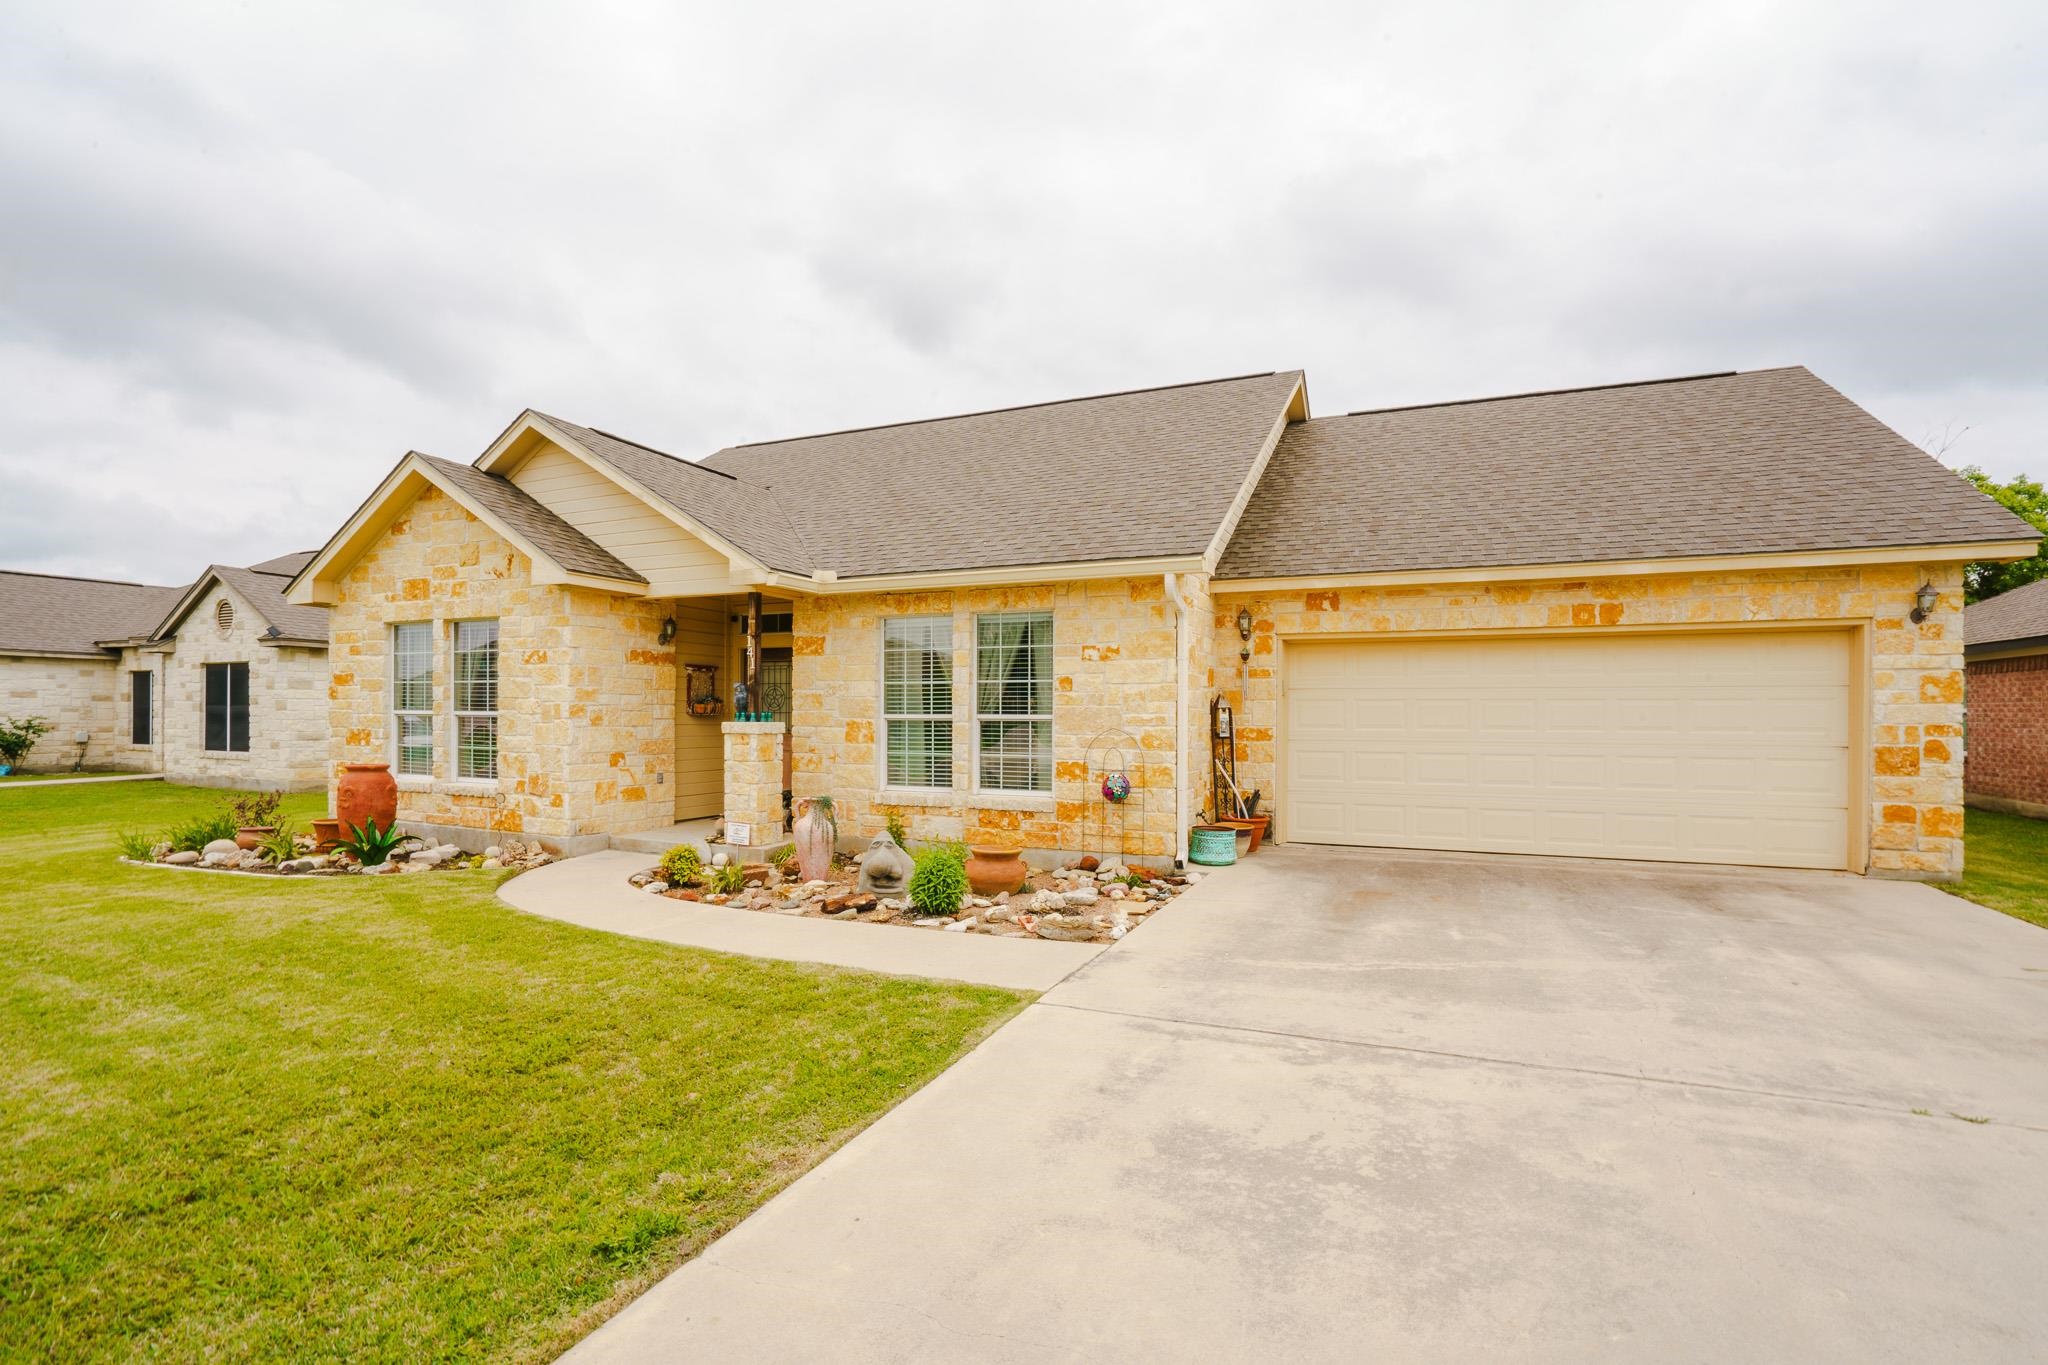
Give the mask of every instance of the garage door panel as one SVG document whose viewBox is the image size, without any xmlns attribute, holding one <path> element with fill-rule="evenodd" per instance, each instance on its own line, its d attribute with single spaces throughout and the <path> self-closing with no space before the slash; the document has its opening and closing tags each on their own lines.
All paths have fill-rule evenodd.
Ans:
<svg viewBox="0 0 2048 1365">
<path fill-rule="evenodd" d="M 1849 640 L 1843 633 L 1758 632 L 1659 636 L 1478 638 L 1463 640 L 1288 645 L 1286 780 L 1282 814 L 1286 837 L 1304 841 L 1841 868 L 1848 852 Z"/>
</svg>

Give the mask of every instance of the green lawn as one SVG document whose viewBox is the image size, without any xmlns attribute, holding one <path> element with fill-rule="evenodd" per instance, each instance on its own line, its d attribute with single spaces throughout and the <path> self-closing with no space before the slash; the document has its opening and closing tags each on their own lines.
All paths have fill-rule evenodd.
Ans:
<svg viewBox="0 0 2048 1365">
<path fill-rule="evenodd" d="M 2048 929 L 2048 821 L 1971 808 L 1965 815 L 1965 874 L 1962 882 L 1945 888 L 1955 894 Z"/>
<path fill-rule="evenodd" d="M 491 872 L 287 884 L 117 865 L 114 831 L 156 829 L 222 801 L 223 793 L 145 783 L 16 792 L 0 804 L 0 1359 L 548 1359 L 946 1065 L 1023 1001 L 1016 993 L 746 960 L 616 937 L 524 916 L 495 901 Z M 319 798 L 299 797 L 288 808 L 303 820 Z"/>
</svg>

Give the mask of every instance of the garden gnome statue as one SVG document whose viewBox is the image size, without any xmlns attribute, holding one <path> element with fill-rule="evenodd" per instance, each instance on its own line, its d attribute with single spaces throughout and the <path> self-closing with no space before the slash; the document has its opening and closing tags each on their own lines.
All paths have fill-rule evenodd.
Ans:
<svg viewBox="0 0 2048 1365">
<path fill-rule="evenodd" d="M 859 892 L 893 897 L 902 895 L 913 868 L 912 860 L 886 832 L 872 840 L 862 861 L 858 887 Z"/>
</svg>

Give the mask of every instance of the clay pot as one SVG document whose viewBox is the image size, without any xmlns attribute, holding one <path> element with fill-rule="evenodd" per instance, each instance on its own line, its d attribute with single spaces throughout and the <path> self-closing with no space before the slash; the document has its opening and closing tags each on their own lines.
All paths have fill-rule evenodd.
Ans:
<svg viewBox="0 0 2048 1365">
<path fill-rule="evenodd" d="M 792 827 L 792 841 L 801 875 L 805 881 L 830 879 L 835 830 L 833 823 L 817 809 L 814 800 L 807 798 L 798 802 L 799 814 Z"/>
<path fill-rule="evenodd" d="M 1243 818 L 1226 818 L 1216 823 L 1249 833 L 1249 846 L 1245 852 L 1256 853 L 1270 822 L 1270 815 L 1256 815 Z"/>
<path fill-rule="evenodd" d="M 275 832 L 275 826 L 238 827 L 234 837 L 237 847 L 245 851 L 252 851 L 258 848 L 265 837 Z"/>
<path fill-rule="evenodd" d="M 316 854 L 330 852 L 338 845 L 344 833 L 339 820 L 328 818 L 316 818 L 311 822 Z"/>
<path fill-rule="evenodd" d="M 388 763 L 346 763 L 338 783 L 336 797 L 336 817 L 346 826 L 366 828 L 372 820 L 381 831 L 396 821 L 398 791 Z"/>
<path fill-rule="evenodd" d="M 985 897 L 1017 890 L 1024 882 L 1027 872 L 1019 850 L 992 846 L 975 846 L 964 866 L 970 887 L 974 894 Z"/>
</svg>

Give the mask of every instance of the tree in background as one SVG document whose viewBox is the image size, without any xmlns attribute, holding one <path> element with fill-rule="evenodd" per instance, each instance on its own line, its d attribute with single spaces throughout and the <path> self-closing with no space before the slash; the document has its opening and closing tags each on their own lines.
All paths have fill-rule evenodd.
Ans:
<svg viewBox="0 0 2048 1365">
<path fill-rule="evenodd" d="M 1980 490 L 2040 530 L 2048 533 L 2048 488 L 2022 473 L 2006 483 L 2000 483 L 1973 464 L 1959 472 Z M 1966 602 L 1976 602 L 2048 576 L 2048 542 L 2031 558 L 2010 563 L 1972 562 L 1965 567 Z"/>
</svg>

